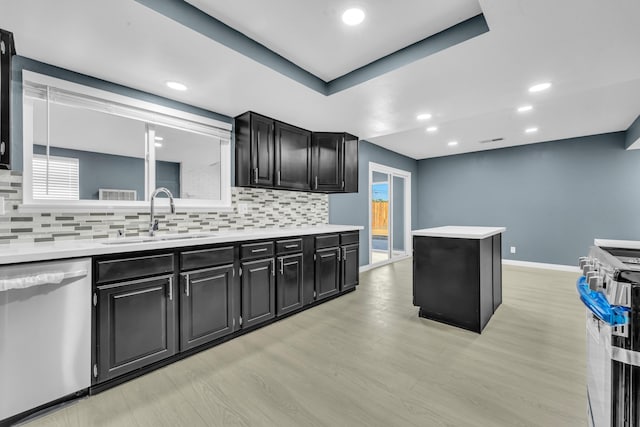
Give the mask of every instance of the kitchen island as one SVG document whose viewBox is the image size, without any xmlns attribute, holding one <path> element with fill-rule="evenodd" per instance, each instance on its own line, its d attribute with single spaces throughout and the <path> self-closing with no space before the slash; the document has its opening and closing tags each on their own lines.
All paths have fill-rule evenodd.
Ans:
<svg viewBox="0 0 640 427">
<path fill-rule="evenodd" d="M 420 307 L 419 316 L 481 333 L 495 311 L 502 302 L 501 235 L 507 228 L 499 227 L 444 226 L 413 231 L 413 305 Z"/>
</svg>

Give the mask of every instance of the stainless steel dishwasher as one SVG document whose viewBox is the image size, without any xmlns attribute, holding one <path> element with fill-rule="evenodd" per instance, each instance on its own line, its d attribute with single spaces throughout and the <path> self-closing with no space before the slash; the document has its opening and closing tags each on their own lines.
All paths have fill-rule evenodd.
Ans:
<svg viewBox="0 0 640 427">
<path fill-rule="evenodd" d="M 0 267 L 0 423 L 46 404 L 71 396 L 89 387 L 91 376 L 91 259 L 80 259 L 12 265 Z"/>
</svg>

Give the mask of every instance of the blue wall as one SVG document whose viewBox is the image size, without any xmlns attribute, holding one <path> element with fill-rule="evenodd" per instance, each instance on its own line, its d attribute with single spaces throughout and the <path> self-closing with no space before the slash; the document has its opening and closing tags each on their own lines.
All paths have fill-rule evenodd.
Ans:
<svg viewBox="0 0 640 427">
<path fill-rule="evenodd" d="M 627 147 L 631 146 L 634 142 L 640 138 L 640 116 L 638 116 L 634 122 L 629 127 L 626 132 L 626 141 L 625 146 Z"/>
<path fill-rule="evenodd" d="M 506 226 L 507 230 L 503 237 L 503 258 L 557 264 L 575 265 L 579 256 L 585 255 L 594 238 L 603 238 L 640 240 L 640 150 L 625 151 L 625 132 L 619 132 L 523 146 L 418 161 L 418 186 L 419 190 L 417 223 L 419 228 L 450 225 Z M 509 254 L 509 246 L 517 246 L 517 254 Z"/>
<path fill-rule="evenodd" d="M 145 167 L 143 159 L 131 157 L 60 148 L 56 147 L 50 147 L 50 155 L 55 156 L 75 158 L 79 160 L 79 191 L 81 200 L 99 200 L 99 188 L 137 190 L 137 200 L 144 200 L 145 191 L 144 186 L 145 179 L 144 175 Z M 156 161 L 156 187 L 165 186 L 175 195 L 179 198 L 180 190 L 180 164 L 174 162 Z M 46 154 L 46 147 L 42 145 L 34 145 L 34 154 Z"/>
<path fill-rule="evenodd" d="M 358 193 L 338 194 L 329 195 L 329 220 L 330 224 L 359 225 L 366 227 L 360 231 L 360 265 L 368 265 L 369 241 L 368 231 L 369 225 L 368 174 L 369 162 L 381 164 L 410 172 L 412 180 L 411 198 L 412 214 L 412 230 L 416 224 L 417 212 L 417 187 L 415 182 L 418 172 L 418 161 L 362 140 L 359 144 L 359 156 Z"/>
</svg>

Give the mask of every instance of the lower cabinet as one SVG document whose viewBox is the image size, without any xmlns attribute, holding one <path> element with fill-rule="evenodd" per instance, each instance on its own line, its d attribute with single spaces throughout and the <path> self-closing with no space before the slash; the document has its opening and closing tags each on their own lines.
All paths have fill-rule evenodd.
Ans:
<svg viewBox="0 0 640 427">
<path fill-rule="evenodd" d="M 316 298 L 318 300 L 329 297 L 338 293 L 340 289 L 340 270 L 339 266 L 340 250 L 339 246 L 325 249 L 317 249 L 315 255 L 315 276 Z"/>
<path fill-rule="evenodd" d="M 343 291 L 354 288 L 359 284 L 359 247 L 356 243 L 352 245 L 342 247 L 342 262 L 341 269 L 342 273 L 341 282 L 341 290 Z"/>
<path fill-rule="evenodd" d="M 97 286 L 96 291 L 97 323 L 98 328 L 96 364 L 94 374 L 98 381 L 104 381 L 172 356 L 177 352 L 175 311 L 176 303 L 173 275 L 161 276 Z"/>
<path fill-rule="evenodd" d="M 295 255 L 279 256 L 277 259 L 278 272 L 277 273 L 276 288 L 277 299 L 276 314 L 279 316 L 301 308 L 303 304 L 303 255 L 300 253 Z"/>
<path fill-rule="evenodd" d="M 234 268 L 232 264 L 222 266 L 181 273 L 180 314 L 180 350 L 190 349 L 222 337 L 233 332 L 233 274 Z"/>
<path fill-rule="evenodd" d="M 242 327 L 245 328 L 253 326 L 274 318 L 275 314 L 275 258 L 269 258 L 252 261 L 243 261 L 241 265 L 242 277 L 241 275 L 242 289 Z"/>
</svg>

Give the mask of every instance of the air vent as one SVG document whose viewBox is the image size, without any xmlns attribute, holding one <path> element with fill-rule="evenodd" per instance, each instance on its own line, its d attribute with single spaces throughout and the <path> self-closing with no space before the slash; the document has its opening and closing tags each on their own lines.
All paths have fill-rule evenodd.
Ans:
<svg viewBox="0 0 640 427">
<path fill-rule="evenodd" d="M 100 188 L 99 191 L 99 200 L 116 200 L 135 201 L 137 197 L 137 190 L 109 189 L 104 189 Z"/>
<path fill-rule="evenodd" d="M 498 138 L 488 139 L 479 141 L 479 143 L 483 144 L 487 143 L 491 143 L 503 141 L 505 139 L 501 137 Z"/>
</svg>

